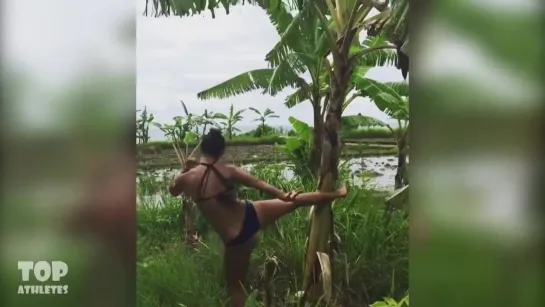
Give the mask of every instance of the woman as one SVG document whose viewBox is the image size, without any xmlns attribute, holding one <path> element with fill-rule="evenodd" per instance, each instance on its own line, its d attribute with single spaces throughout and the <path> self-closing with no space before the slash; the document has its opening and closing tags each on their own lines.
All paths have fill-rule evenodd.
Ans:
<svg viewBox="0 0 545 307">
<path fill-rule="evenodd" d="M 193 160 L 188 161 L 182 173 L 172 183 L 169 190 L 174 197 L 183 193 L 195 201 L 199 209 L 221 238 L 225 245 L 224 256 L 224 268 L 228 291 L 233 307 L 244 307 L 246 297 L 243 286 L 249 266 L 251 253 L 255 245 L 258 231 L 299 207 L 329 202 L 347 195 L 347 190 L 344 184 L 341 189 L 331 192 L 315 192 L 299 194 L 295 192 L 286 193 L 263 181 L 255 178 L 247 172 L 237 166 L 218 163 L 225 150 L 225 140 L 218 129 L 213 129 L 203 137 L 201 145 L 201 158 L 199 163 Z M 235 183 L 239 183 L 263 191 L 277 198 L 251 202 L 238 199 Z"/>
</svg>

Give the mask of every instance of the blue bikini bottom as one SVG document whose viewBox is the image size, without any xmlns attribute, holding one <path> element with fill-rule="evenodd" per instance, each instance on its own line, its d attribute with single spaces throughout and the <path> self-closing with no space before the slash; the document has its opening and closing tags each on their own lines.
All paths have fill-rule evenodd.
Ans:
<svg viewBox="0 0 545 307">
<path fill-rule="evenodd" d="M 248 201 L 245 206 L 245 213 L 242 228 L 238 236 L 233 239 L 226 244 L 226 246 L 233 246 L 242 245 L 246 243 L 259 231 L 260 227 L 260 223 L 255 209 L 252 202 Z"/>
</svg>

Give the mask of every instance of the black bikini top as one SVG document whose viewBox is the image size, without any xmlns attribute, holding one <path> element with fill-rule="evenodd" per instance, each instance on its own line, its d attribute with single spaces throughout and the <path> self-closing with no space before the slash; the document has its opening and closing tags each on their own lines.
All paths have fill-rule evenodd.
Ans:
<svg viewBox="0 0 545 307">
<path fill-rule="evenodd" d="M 219 170 L 215 166 L 216 161 L 211 164 L 203 163 L 199 163 L 207 168 L 203 175 L 201 182 L 199 186 L 199 196 L 196 202 L 201 202 L 216 198 L 215 199 L 219 202 L 228 202 L 237 199 L 237 191 L 236 186 L 223 176 Z M 211 172 L 214 172 L 218 178 L 220 182 L 226 189 L 226 190 L 215 195 L 208 197 L 203 197 L 205 190 L 207 182 Z"/>
</svg>

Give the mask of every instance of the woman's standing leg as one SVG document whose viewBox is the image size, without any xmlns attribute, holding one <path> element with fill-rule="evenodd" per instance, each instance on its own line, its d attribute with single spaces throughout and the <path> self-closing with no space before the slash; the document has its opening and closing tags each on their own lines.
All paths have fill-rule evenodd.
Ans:
<svg viewBox="0 0 545 307">
<path fill-rule="evenodd" d="M 244 307 L 246 299 L 246 291 L 244 288 L 250 264 L 251 254 L 256 244 L 256 238 L 254 237 L 244 245 L 230 246 L 225 246 L 224 253 L 224 270 L 228 295 L 230 296 L 232 307 Z"/>
</svg>

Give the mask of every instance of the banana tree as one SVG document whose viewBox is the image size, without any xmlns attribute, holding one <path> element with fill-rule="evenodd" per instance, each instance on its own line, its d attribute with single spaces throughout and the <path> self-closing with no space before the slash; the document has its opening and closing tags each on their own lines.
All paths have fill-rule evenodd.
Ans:
<svg viewBox="0 0 545 307">
<path fill-rule="evenodd" d="M 401 70 L 404 79 L 406 79 L 409 71 L 409 39 L 408 22 L 409 0 L 386 0 L 382 2 L 373 0 L 375 9 L 383 13 L 380 18 L 369 24 L 366 29 L 369 36 L 382 35 L 386 35 L 390 41 L 396 45 L 398 56 L 398 60 L 396 67 Z"/>
<path fill-rule="evenodd" d="M 395 179 L 395 190 L 407 185 L 408 181 L 405 175 L 408 146 L 409 109 L 408 88 L 407 83 L 381 83 L 375 80 L 362 77 L 357 77 L 357 83 L 358 92 L 354 95 L 369 98 L 374 102 L 378 109 L 385 113 L 393 119 L 397 120 L 398 126 L 397 128 L 378 119 L 366 116 L 359 115 L 343 117 L 344 122 L 344 126 L 352 128 L 359 126 L 380 126 L 388 128 L 396 138 L 398 153 L 398 158 L 397 169 Z"/>
<path fill-rule="evenodd" d="M 202 138 L 206 132 L 208 127 L 213 126 L 219 128 L 220 126 L 215 120 L 220 118 L 212 111 L 208 111 L 206 108 L 203 113 L 204 114 L 202 114 L 198 116 L 193 115 L 194 130 L 197 135 L 199 135 L 199 139 L 203 139 Z"/>
<path fill-rule="evenodd" d="M 280 0 L 277 6 L 270 8 L 265 7 L 272 24 L 281 38 L 275 47 L 266 55 L 265 59 L 269 64 L 269 68 L 259 69 L 245 72 L 198 94 L 200 99 L 225 98 L 241 94 L 258 89 L 264 94 L 275 95 L 286 87 L 297 88 L 295 92 L 286 99 L 285 103 L 287 107 L 292 107 L 303 101 L 308 100 L 312 103 L 314 122 L 313 145 L 311 149 L 312 170 L 315 176 L 319 166 L 319 158 L 321 154 L 321 134 L 323 123 L 323 114 L 321 106 L 327 104 L 323 87 L 327 84 L 324 63 L 326 59 L 328 45 L 318 21 L 314 19 L 307 18 L 302 14 L 291 15 L 290 8 Z M 306 73 L 309 75 L 309 82 L 300 76 Z M 295 19 L 300 21 L 294 24 Z M 293 23 L 294 27 L 288 28 Z"/>
<path fill-rule="evenodd" d="M 408 83 L 383 83 L 358 75 L 356 79 L 358 94 L 363 97 L 368 97 L 373 101 L 377 108 L 392 118 L 396 120 L 399 128 L 394 129 L 391 125 L 384 123 L 379 124 L 386 127 L 395 135 L 398 151 L 398 157 L 397 170 L 395 178 L 395 189 L 399 189 L 408 183 L 405 173 L 408 150 L 409 105 L 408 90 Z"/>
<path fill-rule="evenodd" d="M 224 120 L 219 124 L 221 124 L 227 133 L 228 139 L 232 139 L 234 134 L 234 132 L 240 131 L 241 130 L 237 128 L 236 129 L 235 124 L 243 120 L 242 114 L 245 110 L 246 109 L 242 109 L 235 112 L 233 104 L 231 104 L 230 109 L 228 114 L 218 113 L 215 114 L 215 118 L 220 120 Z"/>
<path fill-rule="evenodd" d="M 258 129 L 261 129 L 261 133 L 262 135 L 266 133 L 266 127 L 265 123 L 268 118 L 279 118 L 279 116 L 275 114 L 275 112 L 268 108 L 267 108 L 262 112 L 252 107 L 248 108 L 248 109 L 252 111 L 258 115 L 258 116 L 254 121 L 260 122 Z"/>
<path fill-rule="evenodd" d="M 181 149 L 183 144 L 185 149 L 186 156 L 188 152 L 188 147 L 184 144 L 184 140 L 187 133 L 191 131 L 195 125 L 194 116 L 193 114 L 189 113 L 187 107 L 183 101 L 180 101 L 184 112 L 185 116 L 177 116 L 173 117 L 174 124 L 168 124 L 152 123 L 164 133 L 168 140 L 172 141 L 174 146 L 175 146 L 176 150 Z"/>
<path fill-rule="evenodd" d="M 312 164 L 310 152 L 312 147 L 312 127 L 305 123 L 295 118 L 290 116 L 289 121 L 292 126 L 294 132 L 293 135 L 284 137 L 285 141 L 285 145 L 276 145 L 293 161 L 293 172 L 303 178 L 311 178 L 315 175 L 312 169 Z"/>
<path fill-rule="evenodd" d="M 338 168 L 342 146 L 339 133 L 343 110 L 346 103 L 346 97 L 353 85 L 353 73 L 357 70 L 359 58 L 376 50 L 393 48 L 390 44 L 384 43 L 365 48 L 358 48 L 354 41 L 359 40 L 359 34 L 367 27 L 378 19 L 382 18 L 385 13 L 380 13 L 374 16 L 367 18 L 375 4 L 368 1 L 348 0 L 346 1 L 337 1 L 335 5 L 330 1 L 325 1 L 326 6 L 320 5 L 321 1 L 306 1 L 302 13 L 309 18 L 318 18 L 324 31 L 332 60 L 331 64 L 327 60 L 327 71 L 329 83 L 329 100 L 325 117 L 322 156 L 321 160 L 319 189 L 323 191 L 329 191 L 333 189 L 338 177 Z M 324 270 L 331 272 L 332 254 L 330 241 L 333 233 L 333 215 L 331 206 L 314 206 L 312 210 L 309 240 L 306 256 L 303 289 L 305 293 L 303 300 L 308 301 L 316 301 L 321 297 L 330 298 L 332 294 L 331 284 L 324 282 Z"/>
<path fill-rule="evenodd" d="M 199 123 L 200 119 L 189 112 L 185 104 L 182 100 L 181 103 L 185 116 L 175 116 L 173 119 L 175 124 L 166 124 L 154 123 L 164 134 L 166 138 L 172 142 L 174 150 L 181 164 L 183 160 L 180 155 L 187 157 L 189 153 L 190 146 L 196 143 L 199 137 L 196 133 L 192 131 Z M 189 247 L 193 247 L 197 244 L 195 223 L 196 211 L 193 203 L 186 197 L 182 197 L 182 203 L 180 215 L 181 222 L 184 227 L 184 235 L 185 245 Z M 184 150 L 181 149 L 183 146 Z"/>
<path fill-rule="evenodd" d="M 305 13 L 292 14 L 289 7 L 284 4 L 280 4 L 272 9 L 266 9 L 270 19 L 281 38 L 279 42 L 265 57 L 270 67 L 266 69 L 258 69 L 242 73 L 228 80 L 201 92 L 197 95 L 200 99 L 225 98 L 241 94 L 258 89 L 263 90 L 263 94 L 268 94 L 273 96 L 286 87 L 292 87 L 297 89 L 285 99 L 285 106 L 289 108 L 309 100 L 313 111 L 313 141 L 309 152 L 311 172 L 316 176 L 320 165 L 324 118 L 329 102 L 329 76 L 327 72 L 331 68 L 327 58 L 329 45 L 324 29 L 316 18 L 309 18 Z M 396 62 L 396 53 L 390 50 L 377 48 L 371 52 L 359 57 L 357 65 L 367 67 L 391 65 Z M 361 43 L 356 39 L 350 50 L 355 53 L 367 48 L 384 45 L 385 41 L 382 37 L 367 38 Z M 308 81 L 300 77 L 304 73 L 308 74 Z"/>
<path fill-rule="evenodd" d="M 143 111 L 139 110 L 136 110 L 137 113 L 140 113 L 140 117 L 136 121 L 136 130 L 137 134 L 136 137 L 138 141 L 138 143 L 140 143 L 144 144 L 148 142 L 150 138 L 149 133 L 149 128 L 150 124 L 153 124 L 154 119 L 154 115 L 150 113 L 148 114 L 146 106 Z"/>
</svg>

